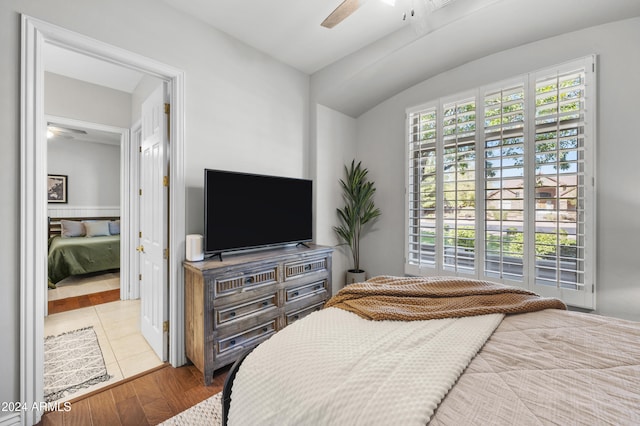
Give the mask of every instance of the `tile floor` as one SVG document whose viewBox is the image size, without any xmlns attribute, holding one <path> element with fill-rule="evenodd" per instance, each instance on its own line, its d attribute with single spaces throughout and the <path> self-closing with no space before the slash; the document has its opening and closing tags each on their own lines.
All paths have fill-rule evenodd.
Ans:
<svg viewBox="0 0 640 426">
<path fill-rule="evenodd" d="M 93 386 L 75 393 L 61 401 L 72 399 L 84 394 L 158 366 L 162 363 L 142 336 L 140 330 L 140 300 L 129 300 L 108 303 L 50 315 L 45 318 L 44 336 L 57 335 L 65 332 L 89 326 L 94 326 L 104 358 L 108 373 L 114 377 L 110 380 Z"/>
</svg>

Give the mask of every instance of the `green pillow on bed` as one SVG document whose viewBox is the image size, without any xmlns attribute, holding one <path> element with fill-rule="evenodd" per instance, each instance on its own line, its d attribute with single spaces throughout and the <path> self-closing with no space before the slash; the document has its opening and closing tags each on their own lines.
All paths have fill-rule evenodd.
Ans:
<svg viewBox="0 0 640 426">
<path fill-rule="evenodd" d="M 109 231 L 109 221 L 83 221 L 84 226 L 86 231 L 86 237 L 107 236 L 111 235 Z"/>
</svg>

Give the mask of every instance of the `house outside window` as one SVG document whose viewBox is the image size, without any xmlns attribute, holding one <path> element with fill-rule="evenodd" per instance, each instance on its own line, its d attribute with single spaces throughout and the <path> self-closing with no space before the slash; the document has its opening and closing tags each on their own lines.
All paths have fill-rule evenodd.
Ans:
<svg viewBox="0 0 640 426">
<path fill-rule="evenodd" d="M 546 296 L 558 297 L 571 305 L 594 309 L 595 279 L 595 76 L 595 56 L 581 59 L 453 96 L 436 100 L 407 110 L 406 252 L 405 273 L 412 275 L 449 275 L 473 277 L 527 288 Z"/>
</svg>

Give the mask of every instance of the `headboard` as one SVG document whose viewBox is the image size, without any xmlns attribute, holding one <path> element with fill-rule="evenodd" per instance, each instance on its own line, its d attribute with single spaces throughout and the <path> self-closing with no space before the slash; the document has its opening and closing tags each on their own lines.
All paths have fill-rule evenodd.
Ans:
<svg viewBox="0 0 640 426">
<path fill-rule="evenodd" d="M 49 217 L 48 222 L 48 233 L 49 237 L 61 235 L 61 220 L 81 221 L 98 220 L 104 220 L 111 221 L 120 220 L 120 217 L 57 217 L 55 218 Z"/>
</svg>

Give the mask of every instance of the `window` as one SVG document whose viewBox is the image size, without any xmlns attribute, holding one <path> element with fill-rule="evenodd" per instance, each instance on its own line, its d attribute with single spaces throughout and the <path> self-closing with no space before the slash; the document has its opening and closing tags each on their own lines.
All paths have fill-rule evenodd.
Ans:
<svg viewBox="0 0 640 426">
<path fill-rule="evenodd" d="M 484 201 L 484 250 L 485 254 L 484 275 L 491 278 L 504 278 L 522 282 L 524 274 L 524 241 L 525 191 L 524 176 L 525 154 L 525 104 L 524 83 L 519 83 L 489 91 L 483 95 L 484 171 L 483 197 Z"/>
<path fill-rule="evenodd" d="M 595 57 L 588 58 L 522 76 L 509 81 L 481 88 L 461 95 L 435 101 L 407 111 L 407 223 L 405 272 L 412 275 L 462 275 L 525 287 L 547 296 L 560 297 L 570 305 L 594 308 L 595 223 L 594 158 L 595 77 Z"/>
</svg>

